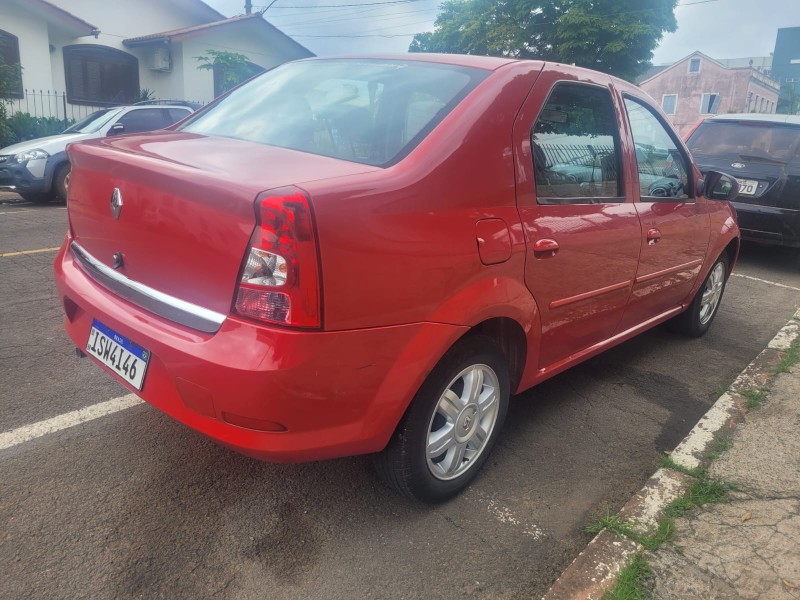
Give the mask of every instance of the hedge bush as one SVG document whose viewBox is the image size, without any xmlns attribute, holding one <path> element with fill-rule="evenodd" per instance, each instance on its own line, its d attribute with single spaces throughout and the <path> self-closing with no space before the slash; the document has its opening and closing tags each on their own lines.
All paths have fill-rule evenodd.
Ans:
<svg viewBox="0 0 800 600">
<path fill-rule="evenodd" d="M 29 114 L 17 112 L 8 118 L 0 112 L 0 148 L 23 141 L 60 133 L 65 129 L 64 120 L 51 117 L 36 117 Z"/>
</svg>

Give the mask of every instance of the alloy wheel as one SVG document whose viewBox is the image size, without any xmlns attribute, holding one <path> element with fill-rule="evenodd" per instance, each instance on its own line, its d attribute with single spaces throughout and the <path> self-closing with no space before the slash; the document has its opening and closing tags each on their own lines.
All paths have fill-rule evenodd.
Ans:
<svg viewBox="0 0 800 600">
<path fill-rule="evenodd" d="M 495 426 L 499 410 L 500 387 L 498 377 L 492 368 L 484 364 L 468 366 L 451 381 L 437 403 L 429 424 L 426 442 L 426 453 L 428 468 L 433 476 L 441 480 L 452 480 L 466 472 L 483 452 Z"/>
<path fill-rule="evenodd" d="M 712 318 L 721 298 L 725 280 L 724 273 L 725 268 L 723 262 L 718 262 L 714 267 L 706 281 L 702 295 L 699 320 L 703 326 Z"/>
</svg>

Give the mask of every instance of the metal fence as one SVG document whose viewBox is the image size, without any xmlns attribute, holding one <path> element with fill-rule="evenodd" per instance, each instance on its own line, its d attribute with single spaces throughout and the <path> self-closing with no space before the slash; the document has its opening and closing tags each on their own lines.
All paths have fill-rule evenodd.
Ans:
<svg viewBox="0 0 800 600">
<path fill-rule="evenodd" d="M 590 165 L 597 159 L 604 156 L 613 155 L 614 151 L 614 147 L 610 146 L 586 144 L 577 145 L 554 143 L 544 143 L 539 145 L 545 156 L 549 164 L 586 164 Z"/>
<path fill-rule="evenodd" d="M 6 110 L 7 116 L 11 116 L 17 113 L 26 113 L 36 117 L 53 118 L 63 121 L 65 127 L 71 122 L 79 120 L 97 110 L 108 107 L 98 105 L 72 104 L 67 101 L 66 93 L 62 92 L 25 89 L 23 97 L 3 100 Z"/>
<path fill-rule="evenodd" d="M 83 104 L 75 104 L 69 103 L 65 92 L 37 90 L 31 90 L 25 89 L 22 98 L 14 98 L 2 100 L 5 106 L 7 116 L 10 117 L 17 113 L 27 113 L 34 117 L 52 118 L 63 121 L 65 128 L 71 123 L 79 120 L 100 109 L 127 104 L 128 103 L 108 103 L 101 105 Z M 193 104 L 200 106 L 206 102 L 193 102 Z"/>
</svg>

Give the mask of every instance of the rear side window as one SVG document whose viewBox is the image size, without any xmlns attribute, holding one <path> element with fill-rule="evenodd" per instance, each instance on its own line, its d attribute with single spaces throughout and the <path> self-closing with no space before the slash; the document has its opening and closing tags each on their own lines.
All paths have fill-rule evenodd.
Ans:
<svg viewBox="0 0 800 600">
<path fill-rule="evenodd" d="M 608 89 L 586 84 L 558 83 L 553 88 L 533 127 L 531 137 L 537 195 L 539 204 L 570 204 L 623 201 L 621 180 L 619 134 L 611 95 Z"/>
<path fill-rule="evenodd" d="M 650 109 L 638 101 L 625 97 L 625 103 L 635 147 L 640 193 L 640 198 L 644 201 L 683 200 L 688 198 L 689 182 L 687 160 L 665 127 Z"/>
<path fill-rule="evenodd" d="M 124 134 L 135 133 L 152 131 L 166 127 L 174 122 L 169 119 L 169 114 L 166 109 L 160 108 L 145 108 L 132 110 L 121 117 L 116 121 L 124 126 Z"/>
<path fill-rule="evenodd" d="M 168 124 L 170 125 L 188 116 L 192 112 L 184 109 L 176 108 L 167 108 L 168 120 Z"/>
<path fill-rule="evenodd" d="M 371 165 L 386 166 L 408 154 L 489 72 L 481 70 L 447 65 L 407 61 L 342 59 L 288 63 L 264 74 L 235 90 L 217 104 L 184 124 L 182 130 L 207 135 L 223 136 L 304 151 Z"/>
</svg>

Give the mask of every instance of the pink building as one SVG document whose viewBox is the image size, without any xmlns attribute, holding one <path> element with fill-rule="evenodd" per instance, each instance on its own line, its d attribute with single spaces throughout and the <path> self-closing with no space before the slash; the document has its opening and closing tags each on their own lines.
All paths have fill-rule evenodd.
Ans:
<svg viewBox="0 0 800 600">
<path fill-rule="evenodd" d="M 775 113 L 779 94 L 780 84 L 753 67 L 730 68 L 699 52 L 695 52 L 685 58 L 663 69 L 638 84 L 659 103 L 673 125 L 680 134 L 684 135 L 700 120 L 709 115 L 727 113 Z"/>
</svg>

